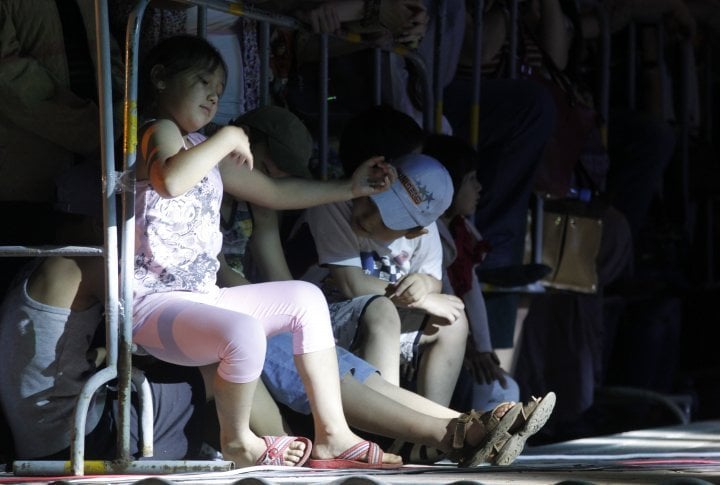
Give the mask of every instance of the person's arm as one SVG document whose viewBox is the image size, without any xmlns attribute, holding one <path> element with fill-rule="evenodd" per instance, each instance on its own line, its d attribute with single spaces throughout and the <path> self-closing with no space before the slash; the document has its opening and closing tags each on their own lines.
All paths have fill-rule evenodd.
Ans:
<svg viewBox="0 0 720 485">
<path fill-rule="evenodd" d="M 253 218 L 253 230 L 249 245 L 250 252 L 253 262 L 258 269 L 263 281 L 279 281 L 292 280 L 293 278 L 284 255 L 279 228 L 279 215 L 276 210 L 254 205 L 251 207 Z"/>
<path fill-rule="evenodd" d="M 558 0 L 540 0 L 540 22 L 538 28 L 538 39 L 541 46 L 554 62 L 560 70 L 564 70 L 568 62 L 568 56 L 572 39 L 572 34 L 567 27 L 567 20 L 565 15 Z"/>
<path fill-rule="evenodd" d="M 688 36 L 692 36 L 695 31 L 695 22 L 687 6 L 683 0 L 610 0 L 609 5 L 611 31 L 616 32 L 622 29 L 630 22 L 636 20 L 652 19 L 658 16 L 665 16 L 669 21 L 674 22 L 681 34 Z"/>
<path fill-rule="evenodd" d="M 362 164 L 354 173 L 352 179 L 327 181 L 318 181 L 293 177 L 271 178 L 259 171 L 251 170 L 247 167 L 231 161 L 221 163 L 220 167 L 225 191 L 231 195 L 256 205 L 278 210 L 287 209 L 300 209 L 329 203 L 349 200 L 353 198 L 370 195 L 387 190 L 395 177 L 392 167 L 382 161 L 382 157 L 373 157 Z"/>
<path fill-rule="evenodd" d="M 60 67 L 66 62 L 62 45 L 62 34 L 60 20 L 53 17 L 54 5 L 38 19 L 27 21 L 16 18 L 29 8 L 19 2 L 3 1 L 0 5 L 0 100 L 0 117 L 28 132 L 50 141 L 72 152 L 83 154 L 90 154 L 97 150 L 99 145 L 99 132 L 97 125 L 99 118 L 97 106 L 93 103 L 75 96 L 69 89 L 61 84 L 53 73 L 46 68 L 43 62 L 30 54 L 44 55 L 44 62 Z"/>
<path fill-rule="evenodd" d="M 138 164 L 138 179 L 148 178 L 157 192 L 163 197 L 175 197 L 184 193 L 198 183 L 215 165 L 224 160 L 226 164 L 236 167 L 241 164 L 248 172 L 252 173 L 252 157 L 247 136 L 242 129 L 234 126 L 225 126 L 207 140 L 185 150 L 182 134 L 176 124 L 169 120 L 158 120 L 147 127 L 141 135 L 140 152 L 143 163 Z"/>
<path fill-rule="evenodd" d="M 388 282 L 371 275 L 365 274 L 361 267 L 351 266 L 327 265 L 334 282 L 340 289 L 345 296 L 350 299 L 355 297 L 370 294 L 385 295 L 388 286 Z"/>
</svg>

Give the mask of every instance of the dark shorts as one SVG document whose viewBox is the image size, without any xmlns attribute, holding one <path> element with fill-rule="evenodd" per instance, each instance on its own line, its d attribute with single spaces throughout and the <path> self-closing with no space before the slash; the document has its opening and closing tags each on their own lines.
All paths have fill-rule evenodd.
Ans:
<svg viewBox="0 0 720 485">
<path fill-rule="evenodd" d="M 139 404 L 137 395 L 134 391 L 131 398 L 130 435 L 130 453 L 135 459 L 164 460 L 199 459 L 204 430 L 205 398 L 205 389 L 202 377 L 197 368 L 179 366 L 158 361 L 154 361 L 142 367 L 150 384 L 153 401 L 154 428 L 153 457 L 140 457 L 142 431 L 139 428 Z M 96 427 L 85 436 L 85 460 L 112 460 L 117 458 L 116 441 L 117 437 L 118 399 L 116 388 L 111 383 L 107 387 L 107 398 L 102 416 Z M 67 460 L 70 455 L 70 448 L 66 449 L 38 460 Z"/>
</svg>

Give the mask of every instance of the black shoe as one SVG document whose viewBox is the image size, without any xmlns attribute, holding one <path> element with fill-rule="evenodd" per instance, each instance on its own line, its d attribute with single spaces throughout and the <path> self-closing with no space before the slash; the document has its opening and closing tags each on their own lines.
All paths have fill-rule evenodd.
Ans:
<svg viewBox="0 0 720 485">
<path fill-rule="evenodd" d="M 507 266 L 486 269 L 480 268 L 476 271 L 479 282 L 501 287 L 519 287 L 529 285 L 538 281 L 549 274 L 552 268 L 544 264 L 536 263 Z"/>
</svg>

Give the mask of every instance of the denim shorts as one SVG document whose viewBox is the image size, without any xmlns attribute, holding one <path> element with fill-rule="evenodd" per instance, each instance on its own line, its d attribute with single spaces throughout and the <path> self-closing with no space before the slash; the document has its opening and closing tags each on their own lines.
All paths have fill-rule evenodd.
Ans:
<svg viewBox="0 0 720 485">
<path fill-rule="evenodd" d="M 381 295 L 365 295 L 329 304 L 329 309 L 335 341 L 337 346 L 352 350 L 356 342 L 360 321 L 368 305 Z"/>
<path fill-rule="evenodd" d="M 262 375 L 262 380 L 275 400 L 289 407 L 298 413 L 310 414 L 311 410 L 305 389 L 294 363 L 291 334 L 283 333 L 273 337 L 268 340 L 265 362 Z M 336 347 L 340 379 L 344 378 L 349 373 L 360 382 L 364 383 L 372 374 L 378 372 L 376 368 L 350 352 L 338 346 Z"/>
</svg>

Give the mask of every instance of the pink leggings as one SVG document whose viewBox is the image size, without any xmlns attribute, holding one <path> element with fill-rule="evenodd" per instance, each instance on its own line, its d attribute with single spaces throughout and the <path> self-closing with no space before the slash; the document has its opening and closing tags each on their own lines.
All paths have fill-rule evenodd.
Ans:
<svg viewBox="0 0 720 485">
<path fill-rule="evenodd" d="M 203 294 L 177 291 L 151 294 L 134 300 L 134 316 L 133 341 L 150 354 L 164 361 L 187 366 L 201 366 L 219 362 L 218 374 L 225 380 L 235 383 L 251 382 L 260 376 L 264 362 L 267 338 L 276 334 L 290 331 L 293 335 L 293 351 L 295 355 L 332 348 L 334 343 L 327 303 L 323 294 L 315 285 L 299 281 L 286 281 L 239 286 L 220 289 L 209 294 Z"/>
</svg>

